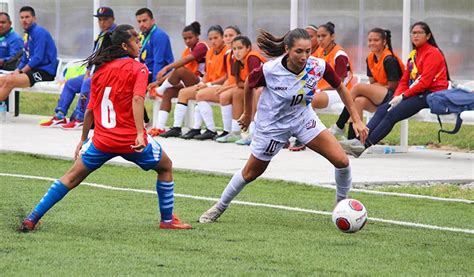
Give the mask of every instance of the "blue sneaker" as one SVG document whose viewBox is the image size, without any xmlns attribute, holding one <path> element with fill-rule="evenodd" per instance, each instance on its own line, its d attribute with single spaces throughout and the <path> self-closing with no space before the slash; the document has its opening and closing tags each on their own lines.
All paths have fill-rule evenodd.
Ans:
<svg viewBox="0 0 474 277">
<path fill-rule="evenodd" d="M 252 137 L 250 136 L 245 137 L 247 138 L 242 138 L 234 142 L 237 144 L 240 145 L 250 145 L 252 140 Z"/>
</svg>

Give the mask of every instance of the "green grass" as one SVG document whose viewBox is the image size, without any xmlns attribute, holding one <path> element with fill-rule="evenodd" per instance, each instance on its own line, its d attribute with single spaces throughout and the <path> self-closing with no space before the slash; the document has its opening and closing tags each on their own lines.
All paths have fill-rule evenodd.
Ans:
<svg viewBox="0 0 474 277">
<path fill-rule="evenodd" d="M 473 235 L 371 222 L 361 232 L 350 235 L 338 232 L 326 216 L 233 204 L 217 223 L 209 225 L 193 224 L 195 229 L 188 231 L 162 231 L 157 228 L 158 213 L 155 195 L 131 192 L 123 192 L 80 186 L 68 195 L 43 218 L 43 223 L 36 232 L 25 234 L 14 232 L 20 220 L 35 204 L 49 187 L 51 182 L 1 176 L 0 182 L 0 271 L 4 276 L 33 274 L 38 275 L 244 275 L 369 275 L 387 276 L 474 275 L 474 239 Z M 369 211 L 369 217 L 373 217 L 468 229 L 474 229 L 474 205 L 358 193 L 350 195 L 362 201 Z M 261 179 L 248 186 L 236 199 L 241 200 L 327 211 L 332 209 L 335 191 L 281 181 L 273 181 Z M 51 177 L 59 177 L 72 165 L 71 161 L 50 159 L 34 155 L 3 153 L 0 157 L 0 172 Z M 132 167 L 106 165 L 88 177 L 86 181 L 121 187 L 154 190 L 155 174 Z M 230 177 L 178 171 L 174 175 L 177 193 L 218 198 Z M 214 203 L 206 201 L 176 197 L 176 211 L 184 221 L 191 222 Z"/>
<path fill-rule="evenodd" d="M 442 145 L 437 142 L 437 134 L 439 127 L 438 123 L 421 122 L 413 120 L 409 120 L 409 136 L 408 140 L 410 145 L 428 145 L 436 147 L 452 147 L 469 150 L 474 150 L 474 126 L 470 125 L 464 124 L 458 134 L 454 135 L 442 134 Z M 53 115 L 59 96 L 60 95 L 31 93 L 21 93 L 20 109 L 21 113 L 51 116 Z M 400 126 L 398 123 L 393 130 L 381 143 L 396 145 L 400 144 Z M 326 126 L 331 126 L 337 119 L 337 115 L 319 115 Z M 222 127 L 220 108 L 216 106 L 213 106 L 215 121 L 218 127 Z M 150 117 L 152 116 L 152 101 L 146 101 L 145 105 Z M 174 108 L 172 109 L 167 123 L 168 127 L 172 125 Z M 445 129 L 452 129 L 454 124 L 445 124 Z M 70 113 L 76 105 L 76 99 L 71 106 Z"/>
</svg>

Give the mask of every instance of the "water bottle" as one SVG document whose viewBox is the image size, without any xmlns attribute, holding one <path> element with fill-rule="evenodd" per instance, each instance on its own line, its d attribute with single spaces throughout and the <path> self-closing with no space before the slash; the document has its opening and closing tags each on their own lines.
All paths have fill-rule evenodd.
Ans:
<svg viewBox="0 0 474 277">
<path fill-rule="evenodd" d="M 395 153 L 395 148 L 392 146 L 375 145 L 370 148 L 370 153 L 377 154 L 391 154 Z"/>
<path fill-rule="evenodd" d="M 4 102 L 3 100 L 0 104 L 0 120 L 2 123 L 6 122 L 7 112 L 7 108 L 5 100 Z"/>
</svg>

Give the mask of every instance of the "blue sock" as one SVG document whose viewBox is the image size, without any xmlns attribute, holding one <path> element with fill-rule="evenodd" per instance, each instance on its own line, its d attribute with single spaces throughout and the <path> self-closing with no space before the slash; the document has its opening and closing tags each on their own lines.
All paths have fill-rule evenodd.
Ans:
<svg viewBox="0 0 474 277">
<path fill-rule="evenodd" d="M 172 220 L 172 216 L 174 204 L 174 183 L 173 181 L 169 182 L 162 182 L 158 180 L 157 180 L 156 184 L 156 188 L 158 196 L 159 209 L 160 211 L 161 217 L 161 221 L 170 221 Z"/>
<path fill-rule="evenodd" d="M 32 213 L 26 218 L 36 224 L 39 220 L 46 212 L 66 195 L 70 191 L 60 180 L 56 180 L 49 189 L 34 209 Z"/>
</svg>

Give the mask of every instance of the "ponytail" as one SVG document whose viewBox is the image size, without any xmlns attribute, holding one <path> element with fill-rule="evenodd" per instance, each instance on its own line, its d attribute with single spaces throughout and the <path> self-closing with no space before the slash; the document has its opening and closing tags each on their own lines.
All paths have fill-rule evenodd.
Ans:
<svg viewBox="0 0 474 277">
<path fill-rule="evenodd" d="M 199 36 L 201 33 L 201 26 L 199 22 L 196 21 L 192 23 L 191 24 L 184 27 L 183 32 L 191 31 L 191 32 L 197 36 Z"/>
<path fill-rule="evenodd" d="M 293 47 L 296 40 L 303 39 L 310 40 L 310 37 L 308 33 L 305 29 L 297 28 L 292 30 L 287 33 L 282 37 L 276 37 L 264 30 L 261 30 L 259 35 L 257 38 L 257 45 L 267 56 L 272 57 L 282 56 L 285 52 L 285 47 L 286 45 L 289 49 Z"/>
<path fill-rule="evenodd" d="M 102 42 L 100 48 L 90 56 L 84 60 L 89 66 L 94 65 L 99 66 L 105 63 L 124 56 L 129 56 L 128 52 L 122 48 L 122 43 L 126 43 L 128 46 L 128 42 L 132 36 L 138 36 L 131 25 L 123 24 L 116 27 L 115 31 L 105 33 L 102 37 Z"/>
</svg>

